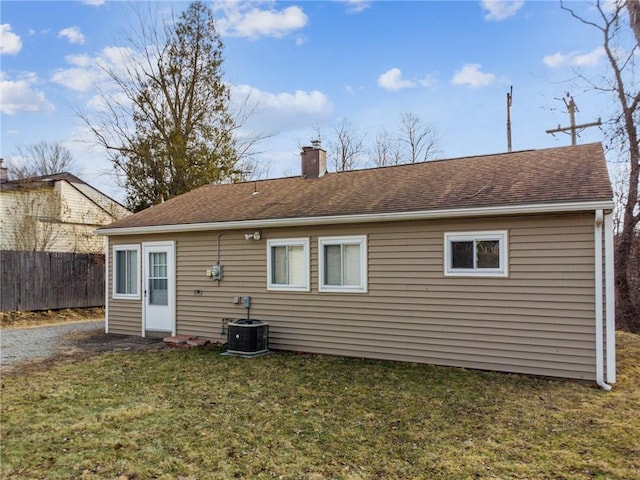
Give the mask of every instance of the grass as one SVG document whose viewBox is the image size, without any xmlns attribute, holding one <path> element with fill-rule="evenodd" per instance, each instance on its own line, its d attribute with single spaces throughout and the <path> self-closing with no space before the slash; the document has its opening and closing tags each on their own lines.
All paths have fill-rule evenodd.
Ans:
<svg viewBox="0 0 640 480">
<path fill-rule="evenodd" d="M 412 364 L 281 353 L 250 359 L 221 356 L 217 349 L 165 350 L 160 352 L 103 354 L 78 363 L 59 364 L 47 370 L 2 378 L 2 442 L 0 473 L 2 478 L 93 479 L 308 479 L 627 479 L 640 478 L 640 336 L 618 333 L 619 382 L 609 394 L 584 383 Z"/>
</svg>

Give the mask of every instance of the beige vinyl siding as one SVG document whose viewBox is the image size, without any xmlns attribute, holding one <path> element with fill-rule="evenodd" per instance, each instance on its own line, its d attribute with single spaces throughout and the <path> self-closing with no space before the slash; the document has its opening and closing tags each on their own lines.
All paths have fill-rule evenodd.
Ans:
<svg viewBox="0 0 640 480">
<path fill-rule="evenodd" d="M 132 335 L 142 335 L 142 294 L 139 299 L 127 298 L 113 298 L 113 268 L 114 262 L 113 247 L 118 245 L 127 244 L 138 244 L 142 241 L 141 237 L 135 238 L 129 241 L 121 241 L 123 238 L 113 237 L 109 239 L 108 247 L 109 249 L 107 256 L 107 286 L 108 298 L 107 302 L 108 306 L 108 329 L 109 333 Z M 140 283 L 139 288 L 142 289 L 142 272 L 140 272 Z"/>
<path fill-rule="evenodd" d="M 166 240 L 176 240 L 177 274 L 177 333 L 200 335 L 218 341 L 226 341 L 220 330 L 228 319 L 243 318 L 247 313 L 242 306 L 233 304 L 233 296 L 252 295 L 251 317 L 270 322 L 270 348 L 278 349 L 419 362 L 484 369 L 586 379 L 595 379 L 593 213 L 585 214 L 444 221 L 423 221 L 262 230 L 263 241 L 245 241 L 243 231 L 227 231 L 220 236 L 220 262 L 224 267 L 224 278 L 219 286 L 204 274 L 216 261 L 216 239 L 220 232 L 203 232 L 166 235 L 111 237 L 111 244 Z M 444 233 L 469 231 L 508 230 L 509 272 L 508 278 L 454 277 L 444 276 Z M 318 293 L 318 236 L 367 235 L 368 256 L 368 293 Z M 310 292 L 267 291 L 266 239 L 310 238 Z M 140 302 L 110 300 L 110 332 L 141 331 Z M 194 290 L 202 290 L 202 296 L 195 295 Z"/>
</svg>

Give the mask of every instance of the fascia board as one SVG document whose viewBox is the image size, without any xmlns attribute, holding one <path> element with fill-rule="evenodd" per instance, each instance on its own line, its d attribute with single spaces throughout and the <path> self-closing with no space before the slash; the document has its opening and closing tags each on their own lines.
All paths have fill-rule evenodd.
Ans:
<svg viewBox="0 0 640 480">
<path fill-rule="evenodd" d="M 530 214 L 557 213 L 601 210 L 611 210 L 614 206 L 613 201 L 600 201 L 565 203 L 552 203 L 470 208 L 365 214 L 310 217 L 283 218 L 188 224 L 162 225 L 135 227 L 111 228 L 104 228 L 96 230 L 96 234 L 114 236 L 140 234 L 169 233 L 260 228 L 290 227 L 400 221 L 451 219 L 466 217 L 499 216 L 507 215 Z"/>
</svg>

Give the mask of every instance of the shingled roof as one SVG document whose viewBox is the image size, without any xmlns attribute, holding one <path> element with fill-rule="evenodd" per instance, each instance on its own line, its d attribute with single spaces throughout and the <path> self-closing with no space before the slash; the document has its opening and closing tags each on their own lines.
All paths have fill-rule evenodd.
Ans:
<svg viewBox="0 0 640 480">
<path fill-rule="evenodd" d="M 56 181 L 66 181 L 70 183 L 88 185 L 83 180 L 68 172 L 61 172 L 59 173 L 13 180 L 9 180 L 2 182 L 1 186 L 2 190 L 14 190 L 24 188 L 42 188 L 55 186 L 54 185 Z"/>
<path fill-rule="evenodd" d="M 327 174 L 319 178 L 292 177 L 230 184 L 204 186 L 103 227 L 109 233 L 116 233 L 115 229 L 134 229 L 145 227 L 190 225 L 248 221 L 334 217 L 432 211 L 441 211 L 503 206 L 576 203 L 611 201 L 612 193 L 603 150 L 600 142 L 583 145 L 460 158 L 397 166 Z"/>
</svg>

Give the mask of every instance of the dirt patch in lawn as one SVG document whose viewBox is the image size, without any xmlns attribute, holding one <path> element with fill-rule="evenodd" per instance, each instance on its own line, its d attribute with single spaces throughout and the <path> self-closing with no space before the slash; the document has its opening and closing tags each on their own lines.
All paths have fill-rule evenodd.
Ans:
<svg viewBox="0 0 640 480">
<path fill-rule="evenodd" d="M 80 308 L 53 310 L 0 312 L 0 328 L 24 328 L 51 325 L 104 318 L 105 312 L 103 307 L 91 307 L 87 308 Z"/>
<path fill-rule="evenodd" d="M 155 338 L 105 333 L 102 329 L 88 331 L 71 334 L 67 337 L 68 343 L 60 348 L 54 355 L 25 362 L 5 372 L 14 375 L 22 375 L 50 370 L 52 368 L 65 363 L 77 363 L 107 352 L 136 352 L 154 350 L 161 350 L 165 348 L 162 338 Z"/>
</svg>

